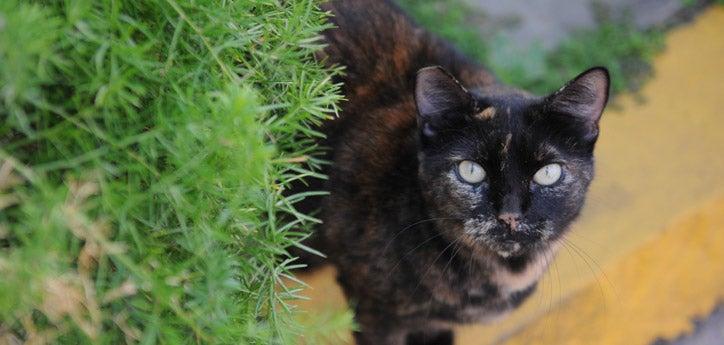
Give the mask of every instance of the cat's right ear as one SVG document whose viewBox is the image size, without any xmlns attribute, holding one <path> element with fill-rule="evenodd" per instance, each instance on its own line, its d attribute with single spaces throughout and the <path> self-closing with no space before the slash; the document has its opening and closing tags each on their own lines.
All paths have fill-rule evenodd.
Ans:
<svg viewBox="0 0 724 345">
<path fill-rule="evenodd" d="M 610 84 L 610 76 L 608 70 L 603 67 L 594 67 L 580 74 L 556 92 L 546 98 L 546 106 L 548 111 L 557 115 L 573 127 L 586 142 L 595 142 L 598 136 L 600 119 L 608 100 Z"/>
<path fill-rule="evenodd" d="M 475 104 L 474 98 L 468 92 L 455 78 L 441 67 L 435 66 L 421 69 L 417 72 L 415 91 L 415 97 L 418 113 L 418 124 L 423 136 L 434 137 L 442 131 L 449 129 L 457 128 L 465 122 L 467 116 L 473 112 Z"/>
</svg>

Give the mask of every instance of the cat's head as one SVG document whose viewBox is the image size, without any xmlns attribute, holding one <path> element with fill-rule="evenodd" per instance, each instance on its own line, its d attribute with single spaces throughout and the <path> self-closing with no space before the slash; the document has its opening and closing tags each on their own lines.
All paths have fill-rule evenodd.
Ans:
<svg viewBox="0 0 724 345">
<path fill-rule="evenodd" d="M 547 246 L 561 236 L 580 211 L 588 187 L 593 177 L 593 149 L 599 133 L 599 120 L 607 101 L 610 79 L 606 69 L 599 67 L 587 70 L 549 96 L 537 97 L 518 90 L 498 86 L 468 91 L 441 67 L 429 67 L 418 71 L 415 94 L 418 111 L 419 143 L 419 176 L 427 203 L 434 216 L 453 219 L 461 226 L 442 230 L 464 243 L 489 249 L 503 257 L 517 256 Z"/>
</svg>

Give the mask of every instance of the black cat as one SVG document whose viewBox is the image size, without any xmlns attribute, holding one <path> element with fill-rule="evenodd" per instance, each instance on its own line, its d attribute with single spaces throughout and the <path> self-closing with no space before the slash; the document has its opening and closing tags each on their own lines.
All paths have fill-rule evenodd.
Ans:
<svg viewBox="0 0 724 345">
<path fill-rule="evenodd" d="M 457 52 L 454 48 L 412 23 L 396 6 L 385 1 L 365 0 L 341 0 L 322 5 L 334 15 L 330 20 L 336 27 L 325 32 L 327 47 L 317 57 L 332 65 L 345 65 L 343 112 L 339 118 L 323 124 L 330 165 L 325 171 L 330 180 L 307 188 L 329 190 L 329 197 L 308 200 L 301 208 L 308 211 L 321 207 L 322 223 L 308 244 L 326 253 L 339 272 L 338 280 L 355 308 L 360 330 L 355 335 L 358 345 L 426 344 L 453 344 L 452 325 L 456 323 L 485 322 L 509 312 L 531 294 L 569 226 L 578 215 L 593 175 L 593 151 L 599 129 L 598 123 L 608 98 L 609 76 L 606 69 L 598 67 L 584 72 L 552 94 L 543 98 L 499 84 L 493 75 Z"/>
</svg>

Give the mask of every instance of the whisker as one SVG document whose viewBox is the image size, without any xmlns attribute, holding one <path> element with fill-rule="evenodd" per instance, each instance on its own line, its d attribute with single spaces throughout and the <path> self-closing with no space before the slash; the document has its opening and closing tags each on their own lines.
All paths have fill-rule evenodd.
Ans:
<svg viewBox="0 0 724 345">
<path fill-rule="evenodd" d="M 606 282 L 611 288 L 613 292 L 616 297 L 617 301 L 619 300 L 619 296 L 616 289 L 615 285 L 611 282 L 607 275 L 597 260 L 592 256 L 586 252 L 579 246 L 577 245 L 571 240 L 564 238 L 566 242 L 575 248 L 589 259 L 593 263 L 600 273 L 600 274 Z"/>
<path fill-rule="evenodd" d="M 601 294 L 601 297 L 604 302 L 604 309 L 606 308 L 605 297 L 605 292 L 603 288 L 603 285 L 599 279 L 597 274 L 585 256 L 574 246 L 568 240 L 563 237 L 561 237 L 563 245 L 569 248 L 581 258 L 588 268 L 595 280 L 598 288 Z"/>
<path fill-rule="evenodd" d="M 549 279 L 548 305 L 546 311 L 546 315 L 550 315 L 553 307 L 554 291 L 554 282 L 552 278 Z M 548 256 L 549 251 L 548 248 L 544 248 L 543 253 L 545 260 L 543 264 L 548 263 L 550 259 Z M 549 325 L 547 320 L 544 326 L 544 331 L 548 333 L 548 329 L 554 329 L 555 327 Z M 541 267 L 544 269 L 546 267 Z"/>
<path fill-rule="evenodd" d="M 552 262 L 554 270 L 555 270 L 558 283 L 558 288 L 559 296 L 557 300 L 556 298 L 556 305 L 558 305 L 562 299 L 562 288 L 561 283 L 560 274 L 557 263 L 555 259 L 556 258 L 552 258 L 553 262 Z M 554 324 L 558 324 L 558 319 L 559 321 L 560 314 L 556 313 L 555 319 L 554 320 Z"/>
<path fill-rule="evenodd" d="M 457 255 L 464 247 L 460 245 L 457 244 L 458 240 L 454 240 L 456 241 L 453 241 L 454 245 L 453 249 L 454 251 L 452 255 L 445 266 L 442 271 L 443 277 L 448 268 L 452 261 Z M 432 311 L 431 309 L 428 309 L 427 316 L 429 316 Z M 417 290 L 417 286 L 413 292 L 413 293 Z M 422 281 L 418 282 L 418 286 L 419 286 L 421 282 Z"/>
<path fill-rule="evenodd" d="M 401 264 L 402 260 L 408 256 L 416 250 L 420 248 L 427 243 L 443 235 L 440 231 L 437 234 L 427 239 L 408 251 L 397 260 L 395 264 L 389 271 L 387 275 L 388 278 L 397 267 Z"/>
<path fill-rule="evenodd" d="M 588 237 L 584 236 L 584 234 L 580 232 L 573 231 L 568 233 L 567 232 L 566 236 L 579 238 L 579 239 L 587 241 L 587 242 L 597 246 L 600 247 L 605 246 L 600 242 L 596 241 Z"/>
<path fill-rule="evenodd" d="M 456 244 L 456 243 L 461 239 L 458 237 L 447 245 L 437 256 L 429 266 L 428 266 L 423 275 L 418 281 L 418 282 L 416 286 L 412 292 L 413 296 L 425 278 L 426 278 L 430 271 L 430 270 L 435 264 L 449 248 Z"/>
<path fill-rule="evenodd" d="M 394 241 L 398 237 L 404 232 L 416 226 L 426 222 L 438 220 L 461 220 L 460 218 L 442 217 L 435 217 L 433 218 L 425 219 L 418 221 L 406 226 L 402 229 L 396 232 L 383 249 L 382 255 L 386 253 L 390 246 Z"/>
<path fill-rule="evenodd" d="M 592 261 L 601 274 L 607 282 L 611 287 L 612 289 L 615 288 L 615 287 L 608 278 L 605 272 L 601 267 L 600 263 L 592 256 L 586 252 L 579 246 L 572 241 L 565 238 L 564 238 L 569 244 L 576 248 L 583 254 L 591 261 Z"/>
<path fill-rule="evenodd" d="M 446 264 L 443 269 L 443 276 L 450 265 L 452 261 L 463 248 L 463 246 L 459 246 L 458 244 L 455 244 L 454 251 L 452 255 Z"/>
</svg>

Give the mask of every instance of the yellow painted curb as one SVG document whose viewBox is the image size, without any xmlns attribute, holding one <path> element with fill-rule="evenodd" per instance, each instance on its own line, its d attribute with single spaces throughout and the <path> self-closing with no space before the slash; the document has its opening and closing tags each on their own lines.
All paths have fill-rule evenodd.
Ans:
<svg viewBox="0 0 724 345">
<path fill-rule="evenodd" d="M 581 291 L 504 343 L 509 344 L 627 344 L 649 344 L 658 337 L 673 338 L 691 330 L 693 318 L 709 315 L 717 302 L 724 300 L 724 198 L 706 206 L 671 227 L 655 240 L 646 244 L 607 270 L 605 280 L 591 283 Z"/>
</svg>

